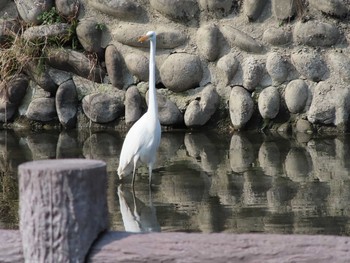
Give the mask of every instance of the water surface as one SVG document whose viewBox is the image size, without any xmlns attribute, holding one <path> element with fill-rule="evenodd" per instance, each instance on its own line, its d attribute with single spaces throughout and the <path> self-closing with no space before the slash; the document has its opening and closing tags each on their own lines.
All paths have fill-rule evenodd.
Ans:
<svg viewBox="0 0 350 263">
<path fill-rule="evenodd" d="M 257 133 L 239 133 L 231 135 L 219 135 L 212 132 L 163 132 L 151 190 L 148 184 L 148 170 L 144 167 L 139 168 L 134 192 L 130 186 L 131 176 L 121 184 L 116 173 L 121 148 L 124 136 L 117 132 L 105 131 L 94 132 L 88 131 L 25 133 L 9 131 L 0 131 L 0 228 L 14 229 L 18 228 L 18 193 L 17 168 L 19 164 L 29 160 L 64 158 L 90 158 L 103 160 L 107 163 L 108 179 L 108 202 L 110 214 L 110 226 L 112 230 L 145 231 L 225 232 L 236 233 L 260 232 L 269 233 L 291 233 L 349 235 L 350 203 L 350 182 L 349 177 L 350 161 L 349 150 L 350 136 L 345 136 L 316 138 L 303 134 L 293 137 L 282 135 L 268 135 Z"/>
</svg>

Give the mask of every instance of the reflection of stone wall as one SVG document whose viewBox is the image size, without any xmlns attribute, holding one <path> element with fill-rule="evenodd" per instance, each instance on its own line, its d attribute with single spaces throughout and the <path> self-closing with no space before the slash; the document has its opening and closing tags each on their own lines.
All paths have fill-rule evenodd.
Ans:
<svg viewBox="0 0 350 263">
<path fill-rule="evenodd" d="M 6 43 L 6 28 L 18 33 L 18 26 L 13 19 L 18 16 L 27 23 L 34 23 L 32 27 L 27 28 L 21 37 L 30 41 L 67 36 L 66 49 L 49 48 L 45 52 L 47 67 L 38 73 L 34 60 L 22 69 L 30 79 L 25 98 L 20 107 L 20 115 L 26 115 L 29 119 L 45 122 L 58 119 L 63 126 L 75 127 L 78 105 L 82 104 L 82 113 L 95 123 L 112 123 L 122 117 L 124 105 L 128 122 L 137 119 L 144 108 L 140 93 L 144 96 L 147 88 L 143 82 L 148 82 L 148 45 L 137 42 L 138 36 L 150 30 L 158 32 L 157 69 L 157 82 L 162 84 L 158 90 L 161 124 L 171 126 L 183 124 L 188 127 L 205 125 L 218 108 L 223 113 L 214 116 L 230 118 L 232 126 L 238 129 L 244 128 L 256 112 L 260 117 L 281 122 L 280 116 L 292 116 L 291 120 L 301 119 L 294 128 L 299 131 L 312 131 L 311 124 L 332 125 L 343 128 L 347 124 L 350 107 L 350 50 L 348 46 L 350 32 L 348 27 L 349 19 L 349 0 L 320 1 L 292 0 L 239 1 L 235 0 L 213 1 L 209 0 L 163 1 L 126 0 L 100 1 L 94 0 L 56 1 L 56 10 L 61 16 L 60 24 L 50 20 L 48 25 L 39 25 L 38 15 L 50 13 L 54 4 L 51 0 L 6 1 L 0 5 L 1 23 L 0 37 L 1 43 Z M 12 96 L 5 102 L 1 102 L 0 121 L 13 120 L 28 83 L 25 76 L 21 75 L 9 87 L 17 96 L 17 101 Z M 80 44 L 77 50 L 71 50 L 73 24 Z M 131 86 L 137 86 L 137 90 L 124 91 Z"/>
<path fill-rule="evenodd" d="M 349 234 L 348 218 L 350 214 L 348 191 L 349 185 L 349 166 L 346 161 L 349 157 L 349 142 L 347 138 L 309 139 L 307 143 L 294 140 L 287 140 L 280 137 L 247 136 L 240 134 L 233 135 L 229 145 L 224 141 L 217 140 L 213 134 L 208 135 L 200 134 L 198 141 L 193 140 L 196 134 L 186 134 L 183 139 L 185 143 L 187 155 L 183 153 L 181 140 L 177 139 L 172 142 L 173 148 L 178 145 L 177 155 L 173 153 L 166 156 L 173 164 L 167 167 L 170 174 L 164 173 L 153 197 L 154 203 L 168 203 L 175 204 L 174 210 L 167 211 L 182 219 L 181 223 L 175 220 L 171 221 L 169 216 L 163 215 L 175 229 L 189 230 L 239 232 L 264 231 L 279 233 L 337 233 Z M 167 154 L 167 146 L 172 139 L 169 135 L 162 143 L 160 150 L 160 156 Z M 200 190 L 196 191 L 192 184 L 197 184 Z"/>
<path fill-rule="evenodd" d="M 350 142 L 348 137 L 317 139 L 309 138 L 307 142 L 279 137 L 271 137 L 257 134 L 251 135 L 234 134 L 231 138 L 218 138 L 214 133 L 165 133 L 161 142 L 153 183 L 152 197 L 148 192 L 148 168 L 141 167 L 136 178 L 135 193 L 142 211 L 152 211 L 152 221 L 155 212 L 163 231 L 178 230 L 211 232 L 215 231 L 238 232 L 262 231 L 284 233 L 336 233 L 349 234 L 350 203 L 349 156 Z M 106 162 L 109 176 L 108 193 L 108 201 L 111 217 L 111 229 L 123 230 L 122 219 L 118 197 L 118 178 L 116 172 L 121 146 L 118 132 L 79 133 L 73 132 L 29 134 L 23 135 L 8 131 L 0 134 L 0 180 L 1 191 L 0 214 L 12 215 L 11 218 L 1 217 L 0 226 L 7 228 L 17 227 L 17 164 L 34 159 L 80 157 L 98 159 Z M 124 183 L 125 191 L 129 190 L 130 176 Z"/>
</svg>

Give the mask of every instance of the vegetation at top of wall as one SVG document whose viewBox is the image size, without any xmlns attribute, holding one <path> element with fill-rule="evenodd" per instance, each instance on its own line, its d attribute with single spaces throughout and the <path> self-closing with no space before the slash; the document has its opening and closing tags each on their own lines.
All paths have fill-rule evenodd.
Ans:
<svg viewBox="0 0 350 263">
<path fill-rule="evenodd" d="M 52 7 L 51 9 L 42 13 L 38 18 L 42 23 L 42 25 L 52 25 L 58 23 L 68 23 L 70 27 L 67 35 L 41 38 L 32 40 L 28 40 L 23 37 L 24 31 L 32 26 L 21 20 L 15 21 L 19 26 L 19 30 L 13 28 L 9 29 L 5 28 L 6 40 L 0 42 L 0 83 L 3 81 L 7 82 L 18 74 L 22 72 L 23 69 L 31 60 L 37 63 L 39 71 L 45 69 L 45 61 L 48 48 L 53 47 L 61 47 L 68 46 L 73 49 L 79 49 L 79 42 L 76 33 L 76 29 L 78 22 L 76 15 L 69 17 L 64 17 L 58 13 L 55 7 Z"/>
<path fill-rule="evenodd" d="M 32 41 L 27 41 L 21 36 L 24 31 L 26 27 L 24 24 L 20 24 L 20 28 L 18 32 L 10 30 L 6 30 L 7 38 L 5 42 L 0 45 L 0 80 L 7 81 L 10 77 L 20 73 L 25 65 L 30 61 L 39 57 L 40 57 L 41 49 L 39 44 Z"/>
</svg>

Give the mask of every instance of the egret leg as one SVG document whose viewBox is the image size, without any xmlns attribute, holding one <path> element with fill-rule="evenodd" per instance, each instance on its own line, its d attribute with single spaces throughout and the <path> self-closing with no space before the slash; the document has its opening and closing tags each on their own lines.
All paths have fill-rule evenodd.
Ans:
<svg viewBox="0 0 350 263">
<path fill-rule="evenodd" d="M 134 190 L 135 177 L 137 164 L 138 158 L 134 158 L 134 165 L 133 170 L 132 183 L 132 187 Z"/>
</svg>

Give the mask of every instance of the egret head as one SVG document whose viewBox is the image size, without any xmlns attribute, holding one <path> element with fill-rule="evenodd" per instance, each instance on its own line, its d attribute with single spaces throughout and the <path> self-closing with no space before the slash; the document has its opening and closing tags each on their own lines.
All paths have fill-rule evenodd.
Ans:
<svg viewBox="0 0 350 263">
<path fill-rule="evenodd" d="M 146 41 L 151 40 L 156 38 L 156 33 L 153 31 L 148 31 L 146 34 L 140 37 L 139 37 L 138 41 L 142 43 Z"/>
</svg>

